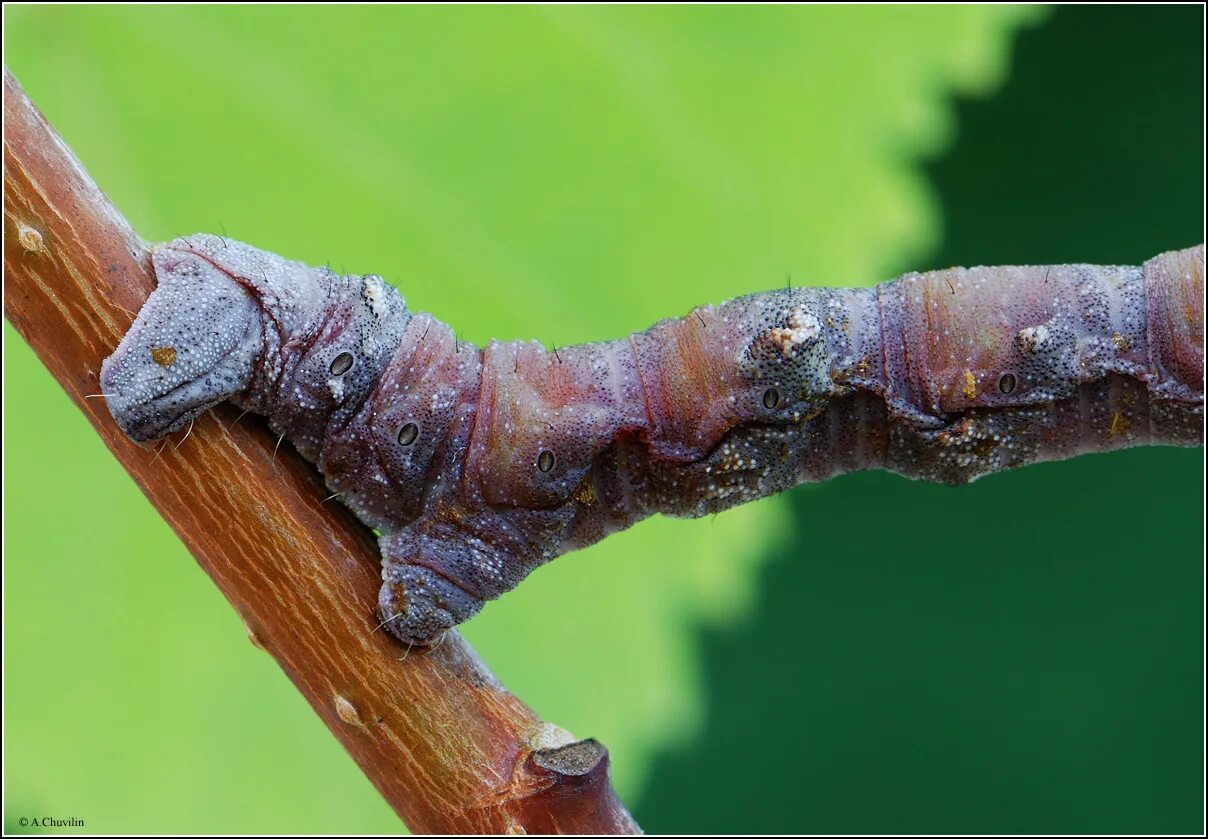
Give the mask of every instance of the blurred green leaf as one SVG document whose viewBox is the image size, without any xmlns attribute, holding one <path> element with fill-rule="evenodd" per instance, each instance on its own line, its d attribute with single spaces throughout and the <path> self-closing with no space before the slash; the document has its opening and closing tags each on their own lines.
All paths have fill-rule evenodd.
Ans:
<svg viewBox="0 0 1208 839">
<path fill-rule="evenodd" d="M 986 91 L 1002 78 L 1011 32 L 1038 12 L 1020 7 L 529 8 L 211 7 L 180 8 L 16 7 L 6 14 L 6 58 L 17 77 L 132 223 L 150 241 L 201 230 L 221 232 L 294 258 L 388 276 L 416 308 L 431 310 L 472 340 L 538 337 L 549 345 L 612 338 L 701 304 L 785 283 L 848 284 L 881 280 L 933 245 L 938 231 L 933 199 L 915 164 L 951 140 L 951 94 Z M 269 659 L 245 643 L 239 621 L 10 328 L 6 326 L 7 463 L 6 605 L 8 812 L 77 815 L 97 832 L 387 832 L 398 827 L 387 808 Z M 509 686 L 548 719 L 609 744 L 621 794 L 639 791 L 653 753 L 697 733 L 701 672 L 694 647 L 697 626 L 748 616 L 754 595 L 754 564 L 783 532 L 788 508 L 777 498 L 700 522 L 653 520 L 543 569 L 468 625 L 465 632 Z"/>
</svg>

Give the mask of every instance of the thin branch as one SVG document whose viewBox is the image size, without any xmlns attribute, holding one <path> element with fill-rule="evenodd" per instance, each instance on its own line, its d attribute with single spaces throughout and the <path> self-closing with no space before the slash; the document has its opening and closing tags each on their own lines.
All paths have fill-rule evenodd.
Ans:
<svg viewBox="0 0 1208 839">
<path fill-rule="evenodd" d="M 639 829 L 609 786 L 607 750 L 594 740 L 576 741 L 559 728 L 545 723 L 500 684 L 461 637 L 452 631 L 433 653 L 407 652 L 384 633 L 372 631 L 380 577 L 378 552 L 369 532 L 340 505 L 322 503 L 327 495 L 313 469 L 291 452 L 273 458 L 275 439 L 261 423 L 236 424 L 230 407 L 220 409 L 221 422 L 199 422 L 186 445 L 153 453 L 125 439 L 97 395 L 100 361 L 112 351 L 155 283 L 145 246 L 4 68 L 4 137 L 5 313 L 244 620 L 252 642 L 270 653 L 390 804 L 413 830 L 424 832 L 634 833 Z"/>
</svg>

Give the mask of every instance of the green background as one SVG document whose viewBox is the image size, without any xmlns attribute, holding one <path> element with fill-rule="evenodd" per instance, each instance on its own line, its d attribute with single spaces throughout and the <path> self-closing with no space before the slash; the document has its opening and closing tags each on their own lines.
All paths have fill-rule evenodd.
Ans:
<svg viewBox="0 0 1208 839">
<path fill-rule="evenodd" d="M 469 339 L 537 337 L 551 345 L 614 337 L 695 305 L 784 284 L 870 284 L 905 270 L 972 262 L 1131 262 L 1203 240 L 1203 11 L 1197 7 L 515 8 L 5 7 L 5 61 L 97 180 L 147 240 L 214 230 L 298 259 L 387 276 L 416 308 L 434 311 Z M 962 488 L 932 487 L 877 473 L 848 476 L 696 522 L 653 520 L 543 569 L 468 625 L 465 632 L 504 681 L 546 718 L 610 745 L 617 786 L 648 832 L 1198 832 L 1202 825 L 1202 450 L 1142 449 L 1026 468 Z M 84 818 L 88 832 L 393 832 L 399 823 L 271 661 L 248 643 L 238 619 L 11 328 L 5 324 L 5 828 L 26 817 Z"/>
</svg>

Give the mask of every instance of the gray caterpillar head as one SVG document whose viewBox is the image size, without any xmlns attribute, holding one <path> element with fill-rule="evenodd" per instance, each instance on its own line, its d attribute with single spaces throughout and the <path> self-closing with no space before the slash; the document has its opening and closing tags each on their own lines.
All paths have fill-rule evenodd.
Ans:
<svg viewBox="0 0 1208 839">
<path fill-rule="evenodd" d="M 159 283 L 114 353 L 102 363 L 100 384 L 112 414 L 123 431 L 135 441 L 158 439 L 180 428 L 215 405 L 244 389 L 251 379 L 254 364 L 263 349 L 262 324 L 257 304 L 248 290 L 199 254 L 167 245 L 155 250 L 152 259 Z"/>
</svg>

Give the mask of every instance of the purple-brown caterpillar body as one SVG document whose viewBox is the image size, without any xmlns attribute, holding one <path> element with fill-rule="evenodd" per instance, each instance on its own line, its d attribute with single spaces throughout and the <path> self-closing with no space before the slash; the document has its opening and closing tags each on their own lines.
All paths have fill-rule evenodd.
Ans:
<svg viewBox="0 0 1208 839">
<path fill-rule="evenodd" d="M 402 296 L 377 276 L 341 276 L 217 236 L 199 235 L 158 247 L 152 256 L 159 285 L 102 371 L 101 385 L 116 421 L 136 441 L 164 437 L 224 399 L 262 415 L 320 469 L 332 491 L 381 536 L 384 582 L 378 607 L 387 629 L 406 643 L 429 643 L 517 584 L 536 566 L 653 514 L 700 516 L 838 473 L 876 467 L 919 479 L 958 483 L 1026 463 L 1139 444 L 1203 445 L 1204 246 L 1160 255 L 1139 268 L 1074 265 L 957 269 L 909 274 L 871 289 L 795 288 L 743 296 L 615 341 L 547 350 L 535 343 L 490 341 L 483 349 L 459 340 L 444 323 L 407 309 Z"/>
</svg>

